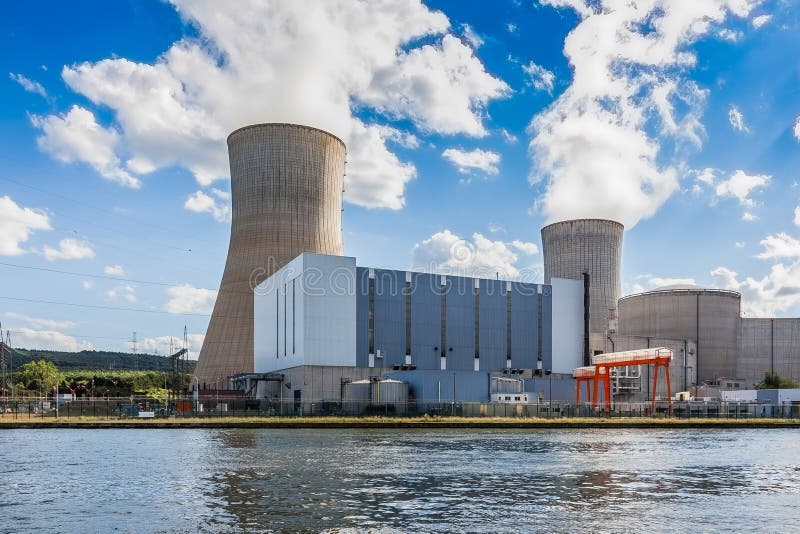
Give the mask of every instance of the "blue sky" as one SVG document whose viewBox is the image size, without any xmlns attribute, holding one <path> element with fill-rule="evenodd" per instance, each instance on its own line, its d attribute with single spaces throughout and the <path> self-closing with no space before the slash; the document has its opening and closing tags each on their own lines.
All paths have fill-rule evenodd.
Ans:
<svg viewBox="0 0 800 534">
<path fill-rule="evenodd" d="M 140 349 L 167 351 L 169 336 L 180 337 L 186 324 L 195 352 L 199 348 L 223 267 L 229 234 L 228 181 L 224 136 L 239 125 L 288 120 L 328 129 L 348 142 L 347 202 L 344 207 L 345 250 L 363 265 L 541 278 L 540 227 L 547 222 L 572 217 L 609 217 L 626 223 L 622 284 L 625 294 L 680 281 L 735 289 L 743 293 L 745 314 L 789 316 L 800 314 L 800 4 L 796 1 L 702 0 L 697 2 L 544 0 L 481 2 L 267 2 L 254 6 L 200 2 L 133 1 L 62 3 L 32 1 L 5 6 L 0 33 L 5 51 L 0 89 L 0 265 L 3 326 L 11 329 L 14 345 L 31 347 L 127 349 L 136 330 Z"/>
</svg>

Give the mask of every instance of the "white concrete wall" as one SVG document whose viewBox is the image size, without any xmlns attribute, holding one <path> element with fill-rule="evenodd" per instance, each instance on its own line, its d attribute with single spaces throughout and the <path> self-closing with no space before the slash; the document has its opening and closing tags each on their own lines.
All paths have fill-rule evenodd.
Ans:
<svg viewBox="0 0 800 534">
<path fill-rule="evenodd" d="M 551 278 L 552 291 L 552 344 L 553 372 L 571 374 L 574 368 L 583 366 L 583 281 L 558 278 Z"/>
<path fill-rule="evenodd" d="M 257 286 L 254 298 L 254 371 L 260 373 L 307 365 L 356 366 L 356 317 L 355 258 L 303 253 Z"/>
<path fill-rule="evenodd" d="M 355 258 L 309 254 L 305 254 L 305 260 L 303 278 L 303 313 L 305 330 L 303 334 L 304 341 L 303 353 L 305 365 L 356 366 L 356 269 Z"/>
</svg>

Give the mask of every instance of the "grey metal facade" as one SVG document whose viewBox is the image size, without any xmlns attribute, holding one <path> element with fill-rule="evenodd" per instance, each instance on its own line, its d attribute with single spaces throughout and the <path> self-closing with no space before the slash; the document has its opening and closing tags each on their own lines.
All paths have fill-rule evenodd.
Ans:
<svg viewBox="0 0 800 534">
<path fill-rule="evenodd" d="M 341 212 L 346 148 L 343 142 L 329 133 L 310 127 L 288 124 L 258 124 L 235 130 L 228 138 L 228 145 L 231 175 L 232 215 L 231 235 L 227 259 L 218 295 L 199 358 L 195 374 L 199 381 L 212 387 L 223 384 L 228 375 L 253 371 L 253 287 L 302 252 L 316 252 L 334 255 L 343 254 Z"/>
<path fill-rule="evenodd" d="M 475 371 L 476 361 L 480 371 L 498 371 L 511 367 L 521 369 L 552 368 L 552 287 L 534 284 L 357 267 L 356 272 L 356 366 L 369 366 L 372 353 L 374 367 L 386 370 L 409 363 L 421 370 L 440 370 L 443 358 L 446 371 Z"/>
<path fill-rule="evenodd" d="M 615 221 L 598 219 L 580 219 L 553 223 L 541 229 L 544 263 L 544 283 L 550 285 L 552 278 L 582 279 L 584 273 L 588 273 L 590 280 L 590 352 L 605 351 L 605 340 L 608 323 L 609 310 L 616 307 L 620 292 L 620 271 L 623 233 L 624 229 L 623 225 Z"/>
<path fill-rule="evenodd" d="M 745 379 L 748 387 L 756 385 L 762 381 L 766 372 L 773 372 L 784 378 L 790 378 L 796 383 L 800 383 L 800 318 L 741 318 L 741 348 L 737 364 L 737 377 Z"/>
</svg>

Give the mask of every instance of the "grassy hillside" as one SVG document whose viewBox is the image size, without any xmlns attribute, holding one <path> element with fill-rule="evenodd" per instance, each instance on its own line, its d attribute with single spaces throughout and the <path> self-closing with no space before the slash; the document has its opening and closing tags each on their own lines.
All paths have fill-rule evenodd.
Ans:
<svg viewBox="0 0 800 534">
<path fill-rule="evenodd" d="M 102 351 L 60 352 L 59 351 L 14 349 L 13 360 L 14 370 L 28 362 L 39 360 L 44 360 L 52 362 L 62 371 L 83 369 L 168 371 L 172 368 L 170 358 L 151 354 L 138 354 Z M 196 361 L 183 361 L 181 371 L 188 373 L 193 373 Z M 12 357 L 7 357 L 10 365 Z"/>
</svg>

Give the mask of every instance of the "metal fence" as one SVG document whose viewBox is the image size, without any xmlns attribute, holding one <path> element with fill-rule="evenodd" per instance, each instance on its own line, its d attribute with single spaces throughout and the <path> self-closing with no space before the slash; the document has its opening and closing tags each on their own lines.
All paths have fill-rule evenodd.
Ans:
<svg viewBox="0 0 800 534">
<path fill-rule="evenodd" d="M 758 403 L 711 401 L 693 401 L 673 402 L 671 409 L 667 401 L 658 401 L 654 412 L 650 403 L 615 403 L 611 410 L 586 404 L 547 402 L 527 404 L 519 403 L 414 401 L 406 403 L 392 403 L 372 404 L 366 401 L 352 402 L 325 401 L 319 402 L 275 401 L 222 397 L 201 398 L 196 400 L 191 397 L 174 398 L 167 400 L 143 397 L 126 397 L 122 398 L 82 398 L 56 402 L 51 398 L 0 399 L 0 420 L 41 419 L 71 419 L 88 418 L 113 419 L 255 417 L 415 417 L 423 415 L 486 418 L 533 418 L 652 417 L 670 417 L 683 419 L 704 418 L 728 418 L 732 419 L 765 418 L 800 419 L 800 403 L 778 405 Z"/>
</svg>

